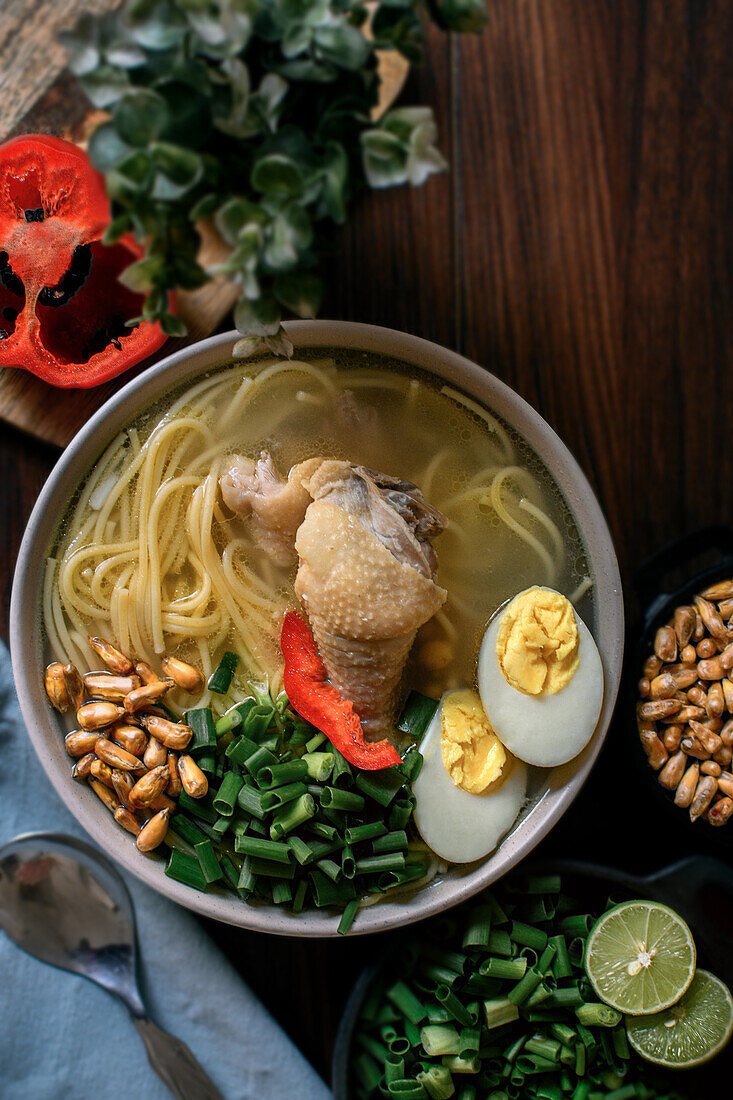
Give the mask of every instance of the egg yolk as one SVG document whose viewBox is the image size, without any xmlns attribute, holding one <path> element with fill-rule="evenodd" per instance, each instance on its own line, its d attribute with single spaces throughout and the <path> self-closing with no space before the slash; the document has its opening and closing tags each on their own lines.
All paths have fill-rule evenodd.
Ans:
<svg viewBox="0 0 733 1100">
<path fill-rule="evenodd" d="M 562 594 L 539 587 L 533 587 L 515 598 L 504 612 L 497 639 L 497 658 L 505 680 L 518 691 L 531 696 L 556 694 L 569 684 L 580 664 L 578 629 L 572 605 Z"/>
<path fill-rule="evenodd" d="M 454 784 L 469 793 L 479 795 L 485 793 L 489 787 L 506 778 L 510 769 L 508 765 L 508 753 L 494 732 L 477 693 L 469 690 L 459 690 L 444 698 L 441 715 L 441 747 L 443 763 Z"/>
</svg>

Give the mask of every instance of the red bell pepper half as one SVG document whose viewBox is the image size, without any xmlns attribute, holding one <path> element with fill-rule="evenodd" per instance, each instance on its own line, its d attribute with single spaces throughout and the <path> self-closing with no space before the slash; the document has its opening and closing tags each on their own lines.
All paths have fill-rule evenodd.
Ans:
<svg viewBox="0 0 733 1100">
<path fill-rule="evenodd" d="M 370 743 L 364 740 L 361 724 L 352 702 L 344 699 L 327 680 L 327 670 L 318 653 L 312 633 L 306 622 L 297 613 L 289 612 L 285 615 L 281 636 L 281 648 L 285 662 L 284 685 L 290 704 L 298 714 L 324 733 L 350 764 L 365 770 L 377 770 L 399 764 L 401 759 L 396 749 L 388 740 Z"/>
<path fill-rule="evenodd" d="M 142 256 L 143 248 L 129 235 L 108 248 L 100 240 L 110 220 L 110 205 L 101 175 L 91 165 L 85 153 L 73 143 L 45 135 L 31 135 L 13 139 L 0 146 L 0 366 L 27 370 L 54 386 L 88 388 L 100 384 L 143 360 L 163 344 L 165 337 L 158 324 L 143 322 L 130 329 L 125 322 L 141 313 L 145 295 L 128 290 L 117 280 L 124 269 Z"/>
</svg>

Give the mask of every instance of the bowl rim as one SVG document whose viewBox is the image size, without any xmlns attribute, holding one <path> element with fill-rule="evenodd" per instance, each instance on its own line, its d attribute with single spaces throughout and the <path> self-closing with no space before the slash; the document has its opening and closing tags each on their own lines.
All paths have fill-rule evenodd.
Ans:
<svg viewBox="0 0 733 1100">
<path fill-rule="evenodd" d="M 360 935 L 402 927 L 458 904 L 499 878 L 526 856 L 557 822 L 583 787 L 605 738 L 618 694 L 624 645 L 624 612 L 620 573 L 609 529 L 593 490 L 573 455 L 547 422 L 523 398 L 493 374 L 464 357 L 427 340 L 395 330 L 357 322 L 320 320 L 286 322 L 284 327 L 295 348 L 329 347 L 370 352 L 398 358 L 454 385 L 503 418 L 524 437 L 549 470 L 577 524 L 596 579 L 596 639 L 604 665 L 605 687 L 602 711 L 593 738 L 584 751 L 570 763 L 548 771 L 548 786 L 537 802 L 487 859 L 467 872 L 439 880 L 408 898 L 389 900 L 361 911 L 349 935 Z M 19 703 L 32 745 L 54 788 L 87 834 L 114 860 L 156 891 L 200 915 L 251 930 L 300 937 L 336 937 L 339 917 L 319 911 L 291 915 L 274 906 L 251 906 L 232 896 L 199 893 L 165 876 L 162 861 L 142 858 L 133 844 L 122 843 L 119 827 L 95 795 L 70 782 L 68 768 L 58 765 L 66 756 L 58 735 L 58 717 L 46 703 L 41 683 L 44 662 L 39 601 L 46 556 L 61 514 L 78 485 L 116 433 L 164 391 L 225 363 L 239 334 L 230 330 L 177 350 L 142 372 L 107 400 L 68 445 L 43 486 L 27 524 L 16 563 L 10 607 L 10 648 Z"/>
</svg>

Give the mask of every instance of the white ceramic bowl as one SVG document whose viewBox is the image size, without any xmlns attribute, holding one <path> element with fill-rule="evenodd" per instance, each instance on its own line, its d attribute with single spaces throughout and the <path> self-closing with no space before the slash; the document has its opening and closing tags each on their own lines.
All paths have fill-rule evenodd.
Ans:
<svg viewBox="0 0 733 1100">
<path fill-rule="evenodd" d="M 609 531 L 591 487 L 570 452 L 538 413 L 502 382 L 467 359 L 424 340 L 392 330 L 349 322 L 307 321 L 285 325 L 295 348 L 326 347 L 357 349 L 395 357 L 451 383 L 503 417 L 536 450 L 560 488 L 582 536 L 595 583 L 594 616 L 590 624 L 605 667 L 605 698 L 599 723 L 590 745 L 571 763 L 548 771 L 544 789 L 490 858 L 468 871 L 453 870 L 412 897 L 388 901 L 363 910 L 356 920 L 351 934 L 381 931 L 420 920 L 464 900 L 507 872 L 531 851 L 568 808 L 587 778 L 607 730 L 618 691 L 623 651 L 623 603 L 618 567 Z M 12 593 L 10 634 L 14 673 L 21 707 L 34 748 L 56 791 L 91 837 L 127 870 L 169 898 L 205 916 L 245 928 L 297 936 L 335 936 L 338 917 L 319 911 L 292 916 L 274 906 L 253 907 L 223 893 L 201 894 L 164 876 L 163 861 L 144 858 L 91 791 L 72 781 L 58 715 L 49 707 L 42 685 L 46 660 L 41 623 L 41 598 L 44 564 L 60 518 L 81 481 L 117 432 L 164 391 L 227 360 L 235 335 L 227 332 L 170 355 L 127 384 L 94 415 L 66 449 L 41 492 L 26 529 L 17 564 Z"/>
</svg>

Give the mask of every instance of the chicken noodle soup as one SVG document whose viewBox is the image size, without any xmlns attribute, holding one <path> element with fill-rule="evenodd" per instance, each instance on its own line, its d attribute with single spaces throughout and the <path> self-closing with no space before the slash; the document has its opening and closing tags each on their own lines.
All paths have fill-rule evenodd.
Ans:
<svg viewBox="0 0 733 1100">
<path fill-rule="evenodd" d="M 88 633 L 107 637 L 157 668 L 165 652 L 201 667 L 207 680 L 227 649 L 240 657 L 232 689 L 234 699 L 247 696 L 251 679 L 268 683 L 274 697 L 282 687 L 282 660 L 278 643 L 283 610 L 295 604 L 295 565 L 265 551 L 252 526 L 226 505 L 218 483 L 238 455 L 254 462 L 264 450 L 283 479 L 295 464 L 321 455 L 416 484 L 425 500 L 447 518 L 445 530 L 434 540 L 438 564 L 437 583 L 448 593 L 444 603 L 419 631 L 402 684 L 438 698 L 444 691 L 474 683 L 478 649 L 487 620 L 506 599 L 530 583 L 546 584 L 578 599 L 590 585 L 581 541 L 563 500 L 540 461 L 519 436 L 472 399 L 403 364 L 368 353 L 311 354 L 306 362 L 266 360 L 225 366 L 165 396 L 116 437 L 98 461 L 64 519 L 48 568 L 44 597 L 45 626 L 53 655 L 86 671 L 100 665 L 88 641 Z M 204 692 L 199 702 L 223 710 L 233 700 Z"/>
</svg>

